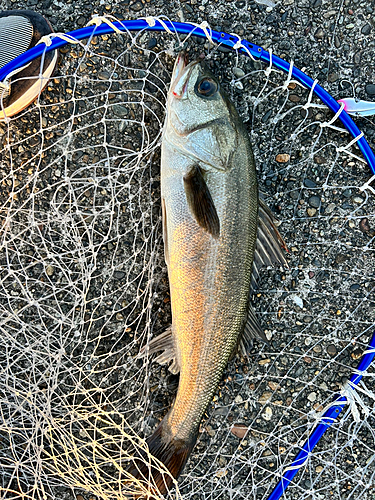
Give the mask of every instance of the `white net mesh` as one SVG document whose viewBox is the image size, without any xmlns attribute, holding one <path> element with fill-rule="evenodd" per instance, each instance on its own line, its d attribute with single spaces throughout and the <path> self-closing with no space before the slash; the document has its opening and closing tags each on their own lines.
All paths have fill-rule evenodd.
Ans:
<svg viewBox="0 0 375 500">
<path fill-rule="evenodd" d="M 170 323 L 168 284 L 162 249 L 159 179 L 160 145 L 166 98 L 174 56 L 183 46 L 198 56 L 203 50 L 212 69 L 222 80 L 251 133 L 261 189 L 281 222 L 279 229 L 290 249 L 288 270 L 265 270 L 253 302 L 271 345 L 256 344 L 247 360 L 238 356 L 230 362 L 219 389 L 201 425 L 199 440 L 178 483 L 182 498 L 212 499 L 247 498 L 266 499 L 312 430 L 335 393 L 342 391 L 366 348 L 375 325 L 374 290 L 375 182 L 351 137 L 310 92 L 274 70 L 268 74 L 266 66 L 191 38 L 145 33 L 107 35 L 64 48 L 57 73 L 37 102 L 19 115 L 1 124 L 1 195 L 0 476 L 2 498 L 63 498 L 73 489 L 102 498 L 120 498 L 140 486 L 129 484 L 128 461 L 171 406 L 179 380 L 158 364 L 136 357 L 142 345 Z M 374 493 L 374 414 L 373 371 L 370 367 L 357 391 L 345 389 L 351 402 L 298 472 L 283 498 L 328 499 L 370 498 Z"/>
</svg>

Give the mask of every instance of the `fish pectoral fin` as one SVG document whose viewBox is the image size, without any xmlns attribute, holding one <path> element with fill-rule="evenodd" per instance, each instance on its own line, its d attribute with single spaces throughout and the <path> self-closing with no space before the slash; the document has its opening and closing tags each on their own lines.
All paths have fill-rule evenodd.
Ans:
<svg viewBox="0 0 375 500">
<path fill-rule="evenodd" d="M 156 337 L 151 340 L 147 345 L 142 348 L 140 352 L 140 356 L 143 357 L 148 353 L 150 355 L 162 351 L 164 351 L 156 357 L 155 361 L 162 365 L 167 364 L 172 361 L 171 365 L 169 367 L 169 371 L 173 374 L 179 374 L 180 368 L 177 359 L 176 353 L 174 345 L 172 331 L 172 327 L 170 326 L 162 333 Z"/>
<path fill-rule="evenodd" d="M 258 220 L 258 228 L 256 244 L 254 253 L 254 257 L 251 280 L 252 288 L 256 288 L 260 268 L 264 266 L 270 266 L 278 264 L 284 267 L 288 268 L 288 265 L 284 255 L 283 250 L 287 251 L 286 245 L 275 225 L 277 221 L 269 208 L 264 201 L 260 197 L 259 201 Z"/>
<path fill-rule="evenodd" d="M 203 171 L 199 165 L 194 165 L 187 174 L 183 177 L 185 193 L 190 211 L 199 226 L 203 228 L 215 238 L 218 238 L 220 234 L 220 223 L 218 215 L 208 187 L 204 178 Z"/>
<path fill-rule="evenodd" d="M 268 344 L 268 341 L 256 315 L 254 311 L 250 305 L 249 307 L 248 316 L 245 325 L 244 330 L 239 342 L 239 348 L 243 355 L 247 355 L 251 350 L 253 346 L 253 339 L 261 339 L 264 343 Z"/>
</svg>

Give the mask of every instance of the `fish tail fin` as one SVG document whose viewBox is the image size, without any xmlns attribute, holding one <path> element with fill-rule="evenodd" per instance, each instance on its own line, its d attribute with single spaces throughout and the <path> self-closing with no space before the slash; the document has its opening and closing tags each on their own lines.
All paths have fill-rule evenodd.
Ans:
<svg viewBox="0 0 375 500">
<path fill-rule="evenodd" d="M 146 484 L 148 490 L 157 495 L 163 495 L 170 489 L 173 484 L 173 479 L 177 479 L 184 467 L 197 439 L 197 434 L 188 440 L 177 439 L 168 437 L 168 433 L 164 432 L 165 424 L 165 419 L 158 426 L 155 431 L 146 441 L 151 456 L 145 452 L 140 453 L 139 457 L 134 458 L 134 466 L 130 472 L 134 478 Z M 169 473 L 161 466 L 160 462 L 168 469 Z"/>
</svg>

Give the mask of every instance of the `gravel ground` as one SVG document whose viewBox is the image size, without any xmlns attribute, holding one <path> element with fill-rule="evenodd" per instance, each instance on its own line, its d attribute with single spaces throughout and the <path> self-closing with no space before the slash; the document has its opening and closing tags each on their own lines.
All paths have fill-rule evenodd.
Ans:
<svg viewBox="0 0 375 500">
<path fill-rule="evenodd" d="M 280 230 L 289 249 L 289 270 L 265 271 L 254 301 L 271 345 L 255 345 L 248 358 L 236 357 L 230 364 L 201 429 L 200 438 L 179 485 L 185 498 L 243 498 L 266 499 L 279 472 L 285 469 L 310 430 L 319 411 L 346 382 L 366 346 L 374 324 L 374 248 L 375 202 L 359 189 L 371 175 L 365 165 L 344 155 L 336 157 L 336 149 L 328 144 L 348 144 L 347 138 L 339 131 L 323 131 L 317 140 L 317 128 L 309 127 L 292 137 L 306 114 L 298 108 L 274 127 L 275 109 L 290 110 L 308 98 L 308 91 L 292 85 L 286 94 L 271 92 L 253 112 L 254 99 L 264 82 L 261 66 L 240 60 L 223 50 L 212 53 L 211 64 L 224 83 L 252 134 L 261 190 L 281 222 Z M 94 426 L 104 426 L 108 436 L 122 436 L 115 413 L 124 414 L 130 429 L 147 436 L 170 406 L 179 380 L 164 368 L 133 360 L 146 337 L 170 323 L 168 284 L 160 249 L 160 221 L 158 152 L 142 160 L 135 174 L 122 168 L 121 155 L 141 149 L 142 130 L 130 120 L 141 120 L 150 125 L 151 140 L 158 137 L 163 115 L 163 99 L 173 58 L 156 59 L 147 89 L 152 98 L 145 102 L 151 111 L 146 113 L 136 104 L 145 74 L 136 70 L 125 77 L 131 79 L 126 96 L 120 81 L 110 84 L 115 68 L 109 59 L 102 65 L 100 57 L 116 57 L 126 46 L 116 38 L 102 54 L 100 44 L 95 48 L 100 56 L 81 72 L 98 76 L 92 90 L 74 88 L 74 79 L 58 77 L 75 72 L 80 49 L 63 49 L 57 72 L 45 98 L 44 126 L 52 130 L 44 136 L 44 149 L 53 145 L 75 125 L 89 126 L 75 133 L 71 143 L 60 142 L 48 151 L 49 168 L 42 169 L 35 186 L 39 191 L 35 208 L 37 232 L 29 232 L 17 251 L 23 253 L 18 266 L 25 267 L 24 255 L 35 263 L 26 271 L 35 284 L 32 293 L 41 306 L 22 317 L 23 323 L 33 325 L 41 309 L 50 313 L 35 326 L 34 339 L 38 344 L 37 373 L 49 373 L 43 359 L 51 352 L 38 337 L 47 328 L 53 340 L 73 332 L 72 323 L 59 323 L 59 317 L 72 318 L 82 336 L 65 343 L 65 352 L 73 367 L 82 366 L 82 389 L 77 387 L 77 373 L 69 366 L 56 377 L 60 392 L 56 391 L 56 419 L 78 439 L 87 456 Z M 362 1 L 280 1 L 180 1 L 64 2 L 0 1 L 1 9 L 34 9 L 48 17 L 56 31 L 66 32 L 86 25 L 92 14 L 107 14 L 124 20 L 161 14 L 177 21 L 208 22 L 214 30 L 234 32 L 290 61 L 314 78 L 336 98 L 355 96 L 365 100 L 374 100 L 374 4 Z M 350 411 L 342 425 L 335 428 L 297 478 L 285 499 L 323 499 L 374 498 L 372 457 L 374 411 L 353 426 Z M 63 393 L 69 394 L 68 402 L 79 410 L 101 406 L 107 411 L 114 408 L 113 426 L 77 418 L 74 423 L 64 421 Z M 11 127 L 14 137 L 26 140 L 17 150 L 18 160 L 32 168 L 32 155 L 41 147 L 27 117 Z M 99 490 L 88 490 L 89 478 L 76 479 L 83 489 L 58 487 L 60 475 L 47 494 L 59 498 L 90 499 Z M 375 127 L 370 118 L 356 120 L 371 146 L 375 143 Z M 163 38 L 147 34 L 143 44 L 157 53 L 163 49 Z M 123 64 L 141 67 L 149 55 L 130 52 Z M 15 326 L 22 306 L 1 296 L 4 311 L 11 309 Z M 47 217 L 52 201 L 67 218 L 50 223 Z M 331 118 L 324 109 L 312 109 L 308 115 L 309 123 Z M 110 113 L 104 130 L 99 107 L 109 101 Z M 18 200 L 27 207 L 29 191 L 24 176 L 25 189 Z M 87 290 L 84 304 L 74 302 L 79 290 Z M 75 153 L 65 162 L 59 153 L 68 147 Z M 45 298 L 45 287 L 52 289 L 55 301 Z M 85 250 L 81 255 L 74 250 L 78 239 Z M 8 179 L 6 154 L 1 174 Z M 192 51 L 204 51 L 205 47 L 197 42 Z M 105 135 L 108 147 L 96 147 Z M 16 297 L 22 288 L 15 283 L 12 292 Z M 23 213 L 16 222 L 27 228 Z M 70 124 L 72 109 L 77 116 L 77 123 Z M 113 453 L 119 453 L 120 443 L 111 445 Z M 36 401 L 45 406 L 44 391 Z M 281 84 L 284 80 L 273 74 L 272 81 Z M 81 283 L 81 276 L 90 276 L 90 283 Z M 95 477 L 89 461 L 83 466 Z M 110 151 L 110 166 L 102 161 Z M 38 381 L 36 385 L 42 392 L 47 386 Z M 49 252 L 40 243 L 49 240 Z M 276 87 L 269 84 L 262 96 Z M 2 254 L 3 266 L 10 256 Z M 49 279 L 39 279 L 44 270 Z M 372 408 L 371 398 L 364 400 Z"/>
</svg>

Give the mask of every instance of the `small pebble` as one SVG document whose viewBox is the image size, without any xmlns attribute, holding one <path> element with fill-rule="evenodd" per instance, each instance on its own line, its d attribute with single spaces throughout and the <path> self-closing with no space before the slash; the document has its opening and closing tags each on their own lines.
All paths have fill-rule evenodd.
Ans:
<svg viewBox="0 0 375 500">
<path fill-rule="evenodd" d="M 156 38 L 151 38 L 148 43 L 148 49 L 152 49 L 156 47 L 157 43 L 157 42 Z"/>
<path fill-rule="evenodd" d="M 307 214 L 311 217 L 313 217 L 316 213 L 317 212 L 316 208 L 308 208 L 307 210 Z"/>
<path fill-rule="evenodd" d="M 364 233 L 369 232 L 371 228 L 370 227 L 369 222 L 367 218 L 362 218 L 359 224 L 359 229 Z"/>
<path fill-rule="evenodd" d="M 235 424 L 231 429 L 232 434 L 233 434 L 240 439 L 243 439 L 247 433 L 248 431 L 248 427 L 242 424 Z"/>
<path fill-rule="evenodd" d="M 268 387 L 269 386 L 271 390 L 275 391 L 276 390 L 280 387 L 278 383 L 271 381 L 269 381 L 268 383 Z"/>
<path fill-rule="evenodd" d="M 329 74 L 327 78 L 328 82 L 332 83 L 338 80 L 339 77 L 337 73 L 333 72 Z"/>
<path fill-rule="evenodd" d="M 323 467 L 319 465 L 320 466 L 315 467 L 317 468 L 315 469 L 317 473 L 319 473 L 323 471 Z"/>
<path fill-rule="evenodd" d="M 317 398 L 317 393 L 315 392 L 310 393 L 307 397 L 307 399 L 311 402 L 315 402 Z"/>
<path fill-rule="evenodd" d="M 304 179 L 304 186 L 308 188 L 312 188 L 311 189 L 316 187 L 318 185 L 315 182 L 309 179 Z"/>
<path fill-rule="evenodd" d="M 260 404 L 264 404 L 268 402 L 272 396 L 272 393 L 268 391 L 266 391 L 260 396 L 259 400 L 258 400 Z"/>
<path fill-rule="evenodd" d="M 236 402 L 234 403 L 241 404 L 243 402 L 243 398 L 239 395 L 237 395 L 234 401 Z"/>
<path fill-rule="evenodd" d="M 325 164 L 327 162 L 326 158 L 317 155 L 317 156 L 314 157 L 314 159 L 315 163 L 320 164 Z M 317 120 L 319 120 L 322 118 L 318 118 L 318 114 L 316 117 Z"/>
<path fill-rule="evenodd" d="M 301 100 L 300 96 L 296 95 L 297 94 L 292 94 L 289 96 L 289 100 L 292 102 L 297 103 Z"/>
<path fill-rule="evenodd" d="M 138 1 L 134 3 L 129 6 L 131 10 L 135 11 L 136 12 L 137 12 L 141 10 L 142 10 L 143 6 L 141 2 L 139 1 Z"/>
<path fill-rule="evenodd" d="M 352 359 L 357 360 L 362 357 L 363 352 L 361 350 L 357 349 L 354 351 L 353 351 L 351 355 Z"/>
<path fill-rule="evenodd" d="M 311 196 L 308 201 L 308 202 L 310 206 L 315 208 L 319 208 L 321 203 L 321 199 L 317 196 Z"/>
<path fill-rule="evenodd" d="M 270 421 L 272 417 L 272 415 L 273 413 L 271 408 L 270 407 L 266 407 L 265 411 L 262 415 L 263 417 L 266 421 Z"/>
<path fill-rule="evenodd" d="M 119 117 L 123 117 L 127 116 L 129 112 L 128 108 L 122 105 L 118 104 L 117 104 L 113 106 L 113 111 L 115 115 Z"/>
<path fill-rule="evenodd" d="M 365 89 L 367 94 L 370 95 L 375 95 L 375 85 L 373 84 L 370 84 L 366 85 Z"/>
<path fill-rule="evenodd" d="M 288 154 L 278 154 L 276 157 L 276 161 L 279 163 L 285 163 L 289 161 L 290 159 L 290 155 Z"/>
<path fill-rule="evenodd" d="M 52 276 L 54 273 L 54 267 L 52 265 L 48 265 L 46 268 L 46 273 L 48 276 Z"/>
<path fill-rule="evenodd" d="M 337 350 L 334 344 L 331 344 L 327 346 L 327 350 L 328 354 L 330 354 L 332 356 L 336 355 L 337 351 Z"/>
<path fill-rule="evenodd" d="M 371 25 L 368 23 L 362 27 L 361 32 L 362 34 L 366 35 L 370 34 L 370 33 L 372 29 Z"/>
<path fill-rule="evenodd" d="M 314 35 L 317 40 L 321 40 L 323 39 L 325 34 L 322 28 L 318 28 L 315 33 L 315 35 Z"/>
<path fill-rule="evenodd" d="M 303 299 L 297 296 L 293 296 L 293 301 L 298 307 L 303 308 Z"/>
<path fill-rule="evenodd" d="M 263 359 L 259 361 L 258 364 L 260 365 L 264 365 L 269 364 L 271 360 L 269 359 Z"/>
<path fill-rule="evenodd" d="M 245 72 L 240 68 L 235 67 L 234 69 L 233 67 L 233 73 L 236 78 L 241 78 L 245 76 Z"/>
<path fill-rule="evenodd" d="M 109 79 L 110 77 L 110 73 L 107 71 L 102 71 L 98 72 L 98 77 L 100 80 L 104 80 L 105 81 Z"/>
</svg>

